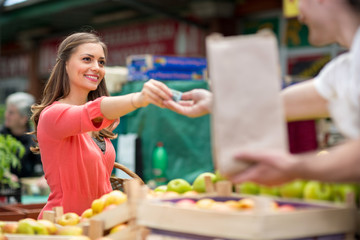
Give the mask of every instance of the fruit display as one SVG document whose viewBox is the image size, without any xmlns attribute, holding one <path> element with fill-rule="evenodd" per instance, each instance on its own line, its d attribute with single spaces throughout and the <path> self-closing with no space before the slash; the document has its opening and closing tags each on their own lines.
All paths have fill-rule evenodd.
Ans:
<svg viewBox="0 0 360 240">
<path fill-rule="evenodd" d="M 335 234 L 339 237 L 333 239 L 344 239 L 347 234 L 355 230 L 355 224 L 354 207 L 342 204 L 341 205 L 328 202 L 308 202 L 262 196 L 246 196 L 234 193 L 228 196 L 224 196 L 201 194 L 191 197 L 180 195 L 176 198 L 166 199 L 149 199 L 141 203 L 138 208 L 137 223 L 150 228 L 149 240 L 153 235 L 160 235 L 164 237 L 155 239 L 169 239 L 165 237 L 175 237 L 170 239 L 182 239 L 186 237 L 197 240 L 196 236 L 201 236 L 201 239 L 296 239 L 302 238 L 313 239 L 320 237 L 328 237 Z M 328 221 L 324 222 L 324 219 L 332 219 Z"/>
<path fill-rule="evenodd" d="M 118 190 L 115 190 L 93 201 L 90 207 L 84 211 L 81 215 L 71 212 L 64 213 L 61 207 L 54 208 L 54 211 L 48 211 L 44 212 L 44 218 L 52 216 L 52 221 L 45 219 L 37 220 L 30 218 L 25 218 L 18 221 L 8 222 L 0 221 L 0 240 L 4 239 L 13 240 L 24 239 L 32 240 L 36 239 L 51 240 L 55 240 L 59 239 L 66 240 L 74 240 L 117 239 L 119 234 L 127 236 L 131 236 L 130 239 L 136 234 L 133 226 L 128 226 L 128 221 L 135 218 L 135 211 L 127 204 L 128 200 L 126 194 Z M 108 234 L 108 236 L 103 235 Z"/>
<path fill-rule="evenodd" d="M 254 195 L 265 195 L 284 198 L 297 199 L 308 201 L 316 200 L 317 201 L 325 201 L 342 203 L 346 203 L 346 198 L 350 193 L 354 198 L 355 202 L 359 202 L 357 200 L 359 197 L 359 185 L 351 183 L 328 183 L 317 181 L 307 181 L 298 179 L 280 186 L 269 187 L 267 186 L 262 186 L 252 182 L 246 182 L 235 185 L 238 193 Z"/>
</svg>

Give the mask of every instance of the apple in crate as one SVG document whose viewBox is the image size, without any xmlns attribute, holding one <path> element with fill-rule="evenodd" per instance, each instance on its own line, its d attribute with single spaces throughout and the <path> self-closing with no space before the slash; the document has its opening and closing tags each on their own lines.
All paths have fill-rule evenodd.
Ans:
<svg viewBox="0 0 360 240">
<path fill-rule="evenodd" d="M 286 198 L 299 198 L 299 199 L 303 198 L 304 189 L 306 184 L 306 181 L 298 179 L 291 182 L 285 184 L 280 187 L 280 196 Z"/>
<path fill-rule="evenodd" d="M 259 185 L 253 182 L 244 182 L 240 184 L 237 184 L 237 188 L 240 193 L 244 194 L 248 194 L 255 195 L 259 194 L 260 190 L 260 189 Z"/>
<path fill-rule="evenodd" d="M 89 209 L 87 209 L 82 213 L 81 218 L 83 219 L 87 219 L 92 217 L 93 215 L 93 211 L 90 207 Z"/>
<path fill-rule="evenodd" d="M 93 213 L 94 215 L 99 213 L 102 212 L 105 207 L 105 200 L 104 198 L 101 198 L 93 200 L 91 207 L 93 211 Z"/>
<path fill-rule="evenodd" d="M 122 231 L 124 229 L 128 226 L 126 225 L 128 224 L 123 223 L 119 224 L 115 226 L 112 228 L 111 227 L 110 234 L 111 234 Z"/>
<path fill-rule="evenodd" d="M 355 199 L 354 200 L 356 201 L 358 193 L 357 187 L 355 184 L 345 183 L 337 183 L 333 185 L 333 193 L 334 199 L 332 199 L 336 202 L 346 202 L 346 199 L 349 194 L 352 194 Z"/>
<path fill-rule="evenodd" d="M 194 180 L 193 185 L 193 190 L 194 190 L 200 193 L 206 192 L 205 180 L 205 176 L 210 176 L 211 179 L 213 183 L 216 182 L 217 177 L 216 176 L 214 173 L 208 172 L 206 172 L 201 174 Z"/>
<path fill-rule="evenodd" d="M 57 223 L 63 226 L 72 225 L 77 225 L 80 221 L 80 216 L 78 214 L 71 212 L 69 212 L 64 214 L 58 219 Z"/>
<path fill-rule="evenodd" d="M 83 231 L 83 229 L 81 227 L 77 226 L 65 226 L 60 228 L 59 228 L 57 232 L 57 235 L 68 235 L 77 236 L 82 235 Z"/>
<path fill-rule="evenodd" d="M 121 204 L 127 201 L 127 195 L 122 192 L 123 191 L 117 190 L 113 190 L 113 191 L 109 193 L 102 196 L 101 198 L 103 198 L 105 200 L 104 205 L 104 207 L 114 204 L 117 205 Z"/>
<path fill-rule="evenodd" d="M 157 187 L 154 189 L 154 192 L 166 192 L 167 190 L 167 185 L 161 185 Z"/>
<path fill-rule="evenodd" d="M 306 185 L 304 189 L 304 199 L 309 200 L 323 200 L 327 201 L 331 200 L 333 196 L 333 192 L 331 184 L 318 181 L 309 181 Z"/>
<path fill-rule="evenodd" d="M 37 223 L 44 226 L 47 230 L 49 234 L 55 234 L 57 232 L 57 228 L 55 224 L 52 222 L 48 220 L 45 219 L 41 219 L 37 221 Z"/>
<path fill-rule="evenodd" d="M 18 223 L 17 231 L 16 232 L 20 234 L 27 234 L 34 235 L 35 233 L 34 226 L 35 228 L 36 220 L 30 218 L 27 218 L 20 220 Z"/>
<path fill-rule="evenodd" d="M 192 188 L 191 186 L 186 180 L 178 178 L 179 179 L 174 179 L 170 181 L 167 185 L 167 191 L 177 192 L 177 193 L 181 194 L 186 192 L 192 190 Z"/>
<path fill-rule="evenodd" d="M 18 226 L 18 222 L 3 222 L 2 231 L 4 233 L 9 233 L 11 234 L 16 233 Z"/>
</svg>

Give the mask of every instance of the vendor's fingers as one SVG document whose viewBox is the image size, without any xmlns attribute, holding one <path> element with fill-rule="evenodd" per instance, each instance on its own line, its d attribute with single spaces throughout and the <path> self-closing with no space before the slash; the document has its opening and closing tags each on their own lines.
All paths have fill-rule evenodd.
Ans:
<svg viewBox="0 0 360 240">
<path fill-rule="evenodd" d="M 274 165 L 274 159 L 279 158 L 278 154 L 276 152 L 269 150 L 271 151 L 262 150 L 264 151 L 242 151 L 235 154 L 234 157 L 236 160 L 241 161 L 252 163 L 258 163 L 260 162 L 269 164 Z"/>
<path fill-rule="evenodd" d="M 254 167 L 250 167 L 244 171 L 238 174 L 231 177 L 230 176 L 230 180 L 234 183 L 240 183 L 249 181 L 253 182 L 257 182 L 257 173 L 258 171 L 257 166 L 252 166 Z"/>
<path fill-rule="evenodd" d="M 182 95 L 181 99 L 184 100 L 193 100 L 193 92 L 194 90 L 191 91 L 182 93 Z"/>
<path fill-rule="evenodd" d="M 184 114 L 185 110 L 184 112 L 184 106 L 178 102 L 173 101 L 169 100 L 165 100 L 167 101 L 163 101 L 164 106 L 171 110 L 181 114 Z"/>
</svg>

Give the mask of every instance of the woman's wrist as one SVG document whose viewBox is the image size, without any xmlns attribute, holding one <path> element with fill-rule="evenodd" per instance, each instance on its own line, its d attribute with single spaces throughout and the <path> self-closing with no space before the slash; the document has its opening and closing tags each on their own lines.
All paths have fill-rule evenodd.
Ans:
<svg viewBox="0 0 360 240">
<path fill-rule="evenodd" d="M 131 96 L 131 103 L 132 107 L 134 107 L 136 109 L 141 107 L 137 102 L 137 93 L 133 93 Z"/>
</svg>

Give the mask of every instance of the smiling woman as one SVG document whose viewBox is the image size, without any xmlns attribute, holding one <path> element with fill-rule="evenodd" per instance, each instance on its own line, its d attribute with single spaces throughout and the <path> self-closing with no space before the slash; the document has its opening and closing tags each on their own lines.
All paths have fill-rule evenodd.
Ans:
<svg viewBox="0 0 360 240">
<path fill-rule="evenodd" d="M 51 192 L 48 201 L 43 210 L 50 210 L 56 206 L 63 206 L 65 212 L 74 212 L 80 215 L 83 211 L 91 206 L 92 201 L 111 191 L 110 177 L 115 159 L 115 152 L 110 140 L 116 137 L 112 130 L 118 122 L 118 118 L 140 107 L 145 107 L 150 103 L 163 107 L 163 100 L 171 100 L 171 92 L 163 83 L 153 80 L 146 82 L 141 92 L 132 93 L 127 95 L 113 97 L 109 96 L 104 79 L 107 54 L 106 46 L 95 33 L 76 33 L 67 37 L 59 46 L 57 60 L 45 87 L 41 104 L 33 106 L 33 114 L 32 118 L 35 128 L 34 134 L 39 145 L 31 149 L 35 152 L 40 152 L 46 179 L 50 187 Z M 38 218 L 43 218 L 41 212 Z"/>
</svg>

